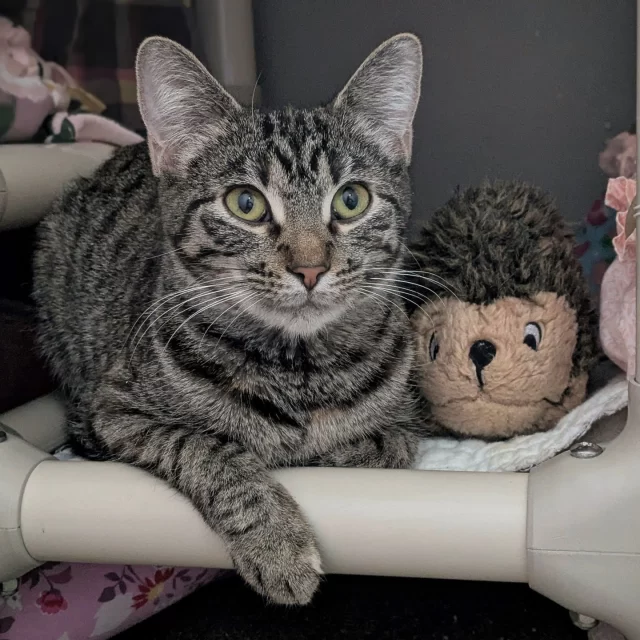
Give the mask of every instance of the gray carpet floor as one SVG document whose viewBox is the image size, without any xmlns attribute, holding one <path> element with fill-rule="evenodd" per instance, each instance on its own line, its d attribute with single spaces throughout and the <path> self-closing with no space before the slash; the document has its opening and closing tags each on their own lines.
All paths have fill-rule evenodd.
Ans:
<svg viewBox="0 0 640 640">
<path fill-rule="evenodd" d="M 219 580 L 119 636 L 117 640 L 343 640 L 586 640 L 586 634 L 573 627 L 565 610 L 531 591 L 524 585 L 493 584 L 386 578 L 329 576 L 311 606 L 298 609 L 269 606 L 232 575 Z"/>
</svg>

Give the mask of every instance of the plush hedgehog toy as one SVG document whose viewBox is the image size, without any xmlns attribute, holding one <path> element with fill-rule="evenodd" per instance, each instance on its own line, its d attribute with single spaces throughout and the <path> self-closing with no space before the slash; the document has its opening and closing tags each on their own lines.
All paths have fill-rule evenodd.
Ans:
<svg viewBox="0 0 640 640">
<path fill-rule="evenodd" d="M 514 182 L 490 184 L 457 193 L 427 224 L 413 250 L 422 270 L 415 277 L 415 291 L 425 294 L 420 307 L 415 310 L 411 319 L 417 335 L 420 385 L 428 406 L 427 423 L 459 436 L 495 440 L 548 429 L 585 399 L 589 369 L 597 357 L 597 324 L 586 283 L 575 255 L 573 238 L 551 199 L 545 193 L 528 185 Z"/>
</svg>

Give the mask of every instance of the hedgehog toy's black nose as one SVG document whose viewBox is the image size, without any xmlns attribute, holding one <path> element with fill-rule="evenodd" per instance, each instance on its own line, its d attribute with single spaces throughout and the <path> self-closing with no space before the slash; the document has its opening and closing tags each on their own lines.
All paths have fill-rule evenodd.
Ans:
<svg viewBox="0 0 640 640">
<path fill-rule="evenodd" d="M 486 366 L 492 362 L 496 354 L 496 348 L 494 344 L 486 340 L 480 340 L 473 343 L 470 349 L 469 356 L 475 366 L 478 379 L 481 385 L 483 384 L 481 373 Z"/>
</svg>

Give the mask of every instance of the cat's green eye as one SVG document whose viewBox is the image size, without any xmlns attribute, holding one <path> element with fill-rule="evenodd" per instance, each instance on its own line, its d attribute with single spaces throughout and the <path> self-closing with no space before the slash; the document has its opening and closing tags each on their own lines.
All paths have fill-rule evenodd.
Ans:
<svg viewBox="0 0 640 640">
<path fill-rule="evenodd" d="M 332 212 L 335 218 L 339 220 L 347 220 L 360 215 L 367 209 L 370 201 L 370 195 L 366 188 L 360 184 L 356 183 L 347 183 L 338 190 L 332 200 Z"/>
<path fill-rule="evenodd" d="M 250 187 L 243 186 L 234 188 L 226 194 L 225 203 L 230 212 L 242 220 L 249 222 L 268 222 L 270 215 L 265 197 L 258 191 Z"/>
</svg>

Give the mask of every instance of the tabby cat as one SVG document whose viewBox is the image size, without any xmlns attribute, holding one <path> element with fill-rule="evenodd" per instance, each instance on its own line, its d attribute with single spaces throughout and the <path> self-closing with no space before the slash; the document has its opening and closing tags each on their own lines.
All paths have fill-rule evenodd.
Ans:
<svg viewBox="0 0 640 640">
<path fill-rule="evenodd" d="M 314 536 L 294 499 L 270 476 L 269 468 L 292 465 L 408 467 L 416 451 L 415 406 L 410 381 L 414 350 L 402 304 L 401 267 L 405 250 L 403 239 L 410 206 L 409 166 L 412 138 L 412 122 L 419 96 L 422 64 L 421 45 L 415 36 L 403 34 L 390 39 L 373 52 L 329 106 L 264 112 L 239 105 L 188 51 L 157 36 L 142 43 L 137 60 L 139 103 L 148 134 L 147 143 L 120 149 L 89 179 L 80 179 L 63 194 L 40 226 L 35 268 L 41 344 L 68 395 L 71 412 L 70 436 L 86 456 L 130 463 L 163 479 L 190 499 L 206 521 L 226 542 L 237 570 L 257 590 L 278 603 L 308 603 L 317 587 L 322 564 Z"/>
</svg>

